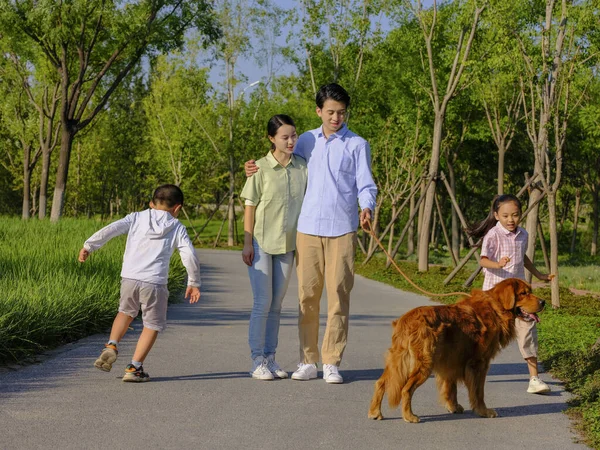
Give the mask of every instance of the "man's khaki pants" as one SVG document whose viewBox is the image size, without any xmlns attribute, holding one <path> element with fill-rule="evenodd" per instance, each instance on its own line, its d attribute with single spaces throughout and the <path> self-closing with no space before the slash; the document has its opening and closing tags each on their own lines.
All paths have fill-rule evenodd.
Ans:
<svg viewBox="0 0 600 450">
<path fill-rule="evenodd" d="M 320 300 L 324 284 L 326 284 L 328 304 L 328 318 L 321 351 L 323 364 L 330 364 L 339 366 L 347 343 L 350 293 L 354 283 L 354 259 L 357 242 L 356 231 L 337 237 L 319 237 L 298 232 L 296 251 L 297 272 L 299 287 L 299 324 L 300 360 L 305 364 L 317 363 L 319 359 L 318 341 Z"/>
</svg>

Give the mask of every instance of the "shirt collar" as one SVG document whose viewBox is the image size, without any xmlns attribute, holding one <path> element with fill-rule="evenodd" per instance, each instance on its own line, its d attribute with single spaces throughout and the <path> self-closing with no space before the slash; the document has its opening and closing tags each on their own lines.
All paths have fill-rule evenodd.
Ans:
<svg viewBox="0 0 600 450">
<path fill-rule="evenodd" d="M 266 156 L 266 160 L 268 161 L 270 168 L 274 169 L 278 166 L 284 167 L 276 160 L 274 156 L 272 151 L 269 151 L 267 155 Z M 297 164 L 296 156 L 292 154 L 292 156 L 290 160 L 290 164 L 295 167 Z"/>
<path fill-rule="evenodd" d="M 521 228 L 518 226 L 517 225 L 516 230 L 514 233 L 509 230 L 508 230 L 503 226 L 501 225 L 500 221 L 497 221 L 496 226 L 499 230 L 501 232 L 505 235 L 508 236 L 512 234 L 513 234 L 516 236 L 518 236 L 521 232 Z"/>
<path fill-rule="evenodd" d="M 336 132 L 331 134 L 329 138 L 337 138 L 343 140 L 348 131 L 349 131 L 347 125 L 344 123 L 340 129 Z M 318 133 L 318 137 L 324 137 L 323 128 L 323 126 L 321 126 Z"/>
</svg>

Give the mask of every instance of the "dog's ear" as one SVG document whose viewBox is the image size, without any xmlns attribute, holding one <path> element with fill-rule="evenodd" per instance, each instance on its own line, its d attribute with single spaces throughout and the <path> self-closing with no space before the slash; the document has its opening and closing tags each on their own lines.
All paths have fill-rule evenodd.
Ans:
<svg viewBox="0 0 600 450">
<path fill-rule="evenodd" d="M 505 310 L 512 310 L 515 308 L 517 300 L 517 295 L 519 288 L 519 279 L 511 279 L 505 280 L 496 286 L 497 289 L 496 292 L 501 303 Z"/>
</svg>

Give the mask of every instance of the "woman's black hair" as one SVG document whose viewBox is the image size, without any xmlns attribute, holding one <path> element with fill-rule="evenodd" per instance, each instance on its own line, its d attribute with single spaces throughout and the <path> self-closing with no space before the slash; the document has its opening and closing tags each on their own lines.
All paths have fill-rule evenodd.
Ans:
<svg viewBox="0 0 600 450">
<path fill-rule="evenodd" d="M 510 194 L 504 194 L 502 195 L 497 195 L 493 198 L 491 209 L 488 215 L 484 220 L 475 223 L 468 227 L 467 232 L 476 242 L 485 236 L 489 230 L 495 226 L 497 222 L 495 215 L 498 211 L 501 205 L 508 202 L 514 202 L 521 211 L 522 207 L 521 201 L 514 195 Z"/>
<path fill-rule="evenodd" d="M 338 84 L 334 83 L 329 83 L 331 84 L 324 85 L 320 88 L 316 95 L 316 104 L 319 109 L 322 109 L 324 104 L 326 100 L 330 99 L 344 104 L 347 109 L 350 105 L 350 96 L 344 88 Z"/>
<path fill-rule="evenodd" d="M 279 128 L 284 125 L 289 125 L 295 127 L 295 124 L 293 120 L 290 116 L 283 114 L 278 114 L 271 117 L 268 122 L 267 127 L 267 134 L 271 137 L 275 137 Z M 276 147 L 272 144 L 272 149 Z"/>
</svg>

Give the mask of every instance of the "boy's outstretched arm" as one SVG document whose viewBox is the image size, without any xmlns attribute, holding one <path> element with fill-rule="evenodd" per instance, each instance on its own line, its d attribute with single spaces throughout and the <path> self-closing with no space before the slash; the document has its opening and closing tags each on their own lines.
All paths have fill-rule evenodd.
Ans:
<svg viewBox="0 0 600 450">
<path fill-rule="evenodd" d="M 114 222 L 101 229 L 95 233 L 88 239 L 85 242 L 79 253 L 78 260 L 80 262 L 85 262 L 91 253 L 104 245 L 111 239 L 117 236 L 128 233 L 133 221 L 132 213 L 124 218 Z"/>
<path fill-rule="evenodd" d="M 189 300 L 190 304 L 198 302 L 201 296 L 201 293 L 198 287 L 194 286 L 187 286 L 185 294 L 185 299 L 189 298 Z"/>
<path fill-rule="evenodd" d="M 188 284 L 186 291 L 185 298 L 190 297 L 190 303 L 196 303 L 200 297 L 200 292 L 199 288 L 201 284 L 200 273 L 200 266 L 195 249 L 185 227 L 182 224 L 178 232 L 176 246 L 178 249 L 183 264 L 186 269 L 188 276 Z"/>
</svg>

